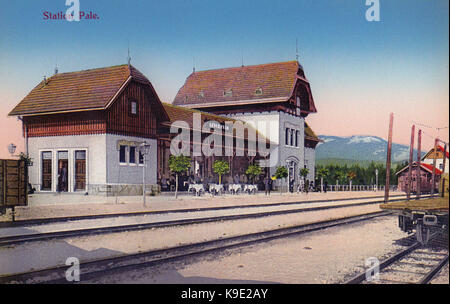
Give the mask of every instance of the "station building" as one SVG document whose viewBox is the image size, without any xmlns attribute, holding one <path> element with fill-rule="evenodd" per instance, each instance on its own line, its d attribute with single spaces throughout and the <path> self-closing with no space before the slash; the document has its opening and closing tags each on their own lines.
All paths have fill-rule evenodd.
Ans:
<svg viewBox="0 0 450 304">
<path fill-rule="evenodd" d="M 308 83 L 298 62 L 283 63 L 221 70 L 222 77 L 230 72 L 229 82 L 216 83 L 216 87 L 206 86 L 214 82 L 203 82 L 199 90 L 193 89 L 198 85 L 190 80 L 199 78 L 208 72 L 196 72 L 189 76 L 185 85 L 181 88 L 172 104 L 162 103 L 149 80 L 139 71 L 130 64 L 66 73 L 56 73 L 47 79 L 42 80 L 9 114 L 22 120 L 27 153 L 32 161 L 29 171 L 29 181 L 38 192 L 76 192 L 111 195 L 134 195 L 142 193 L 143 172 L 147 188 L 159 187 L 164 179 L 171 178 L 167 160 L 171 153 L 170 143 L 185 126 L 191 134 L 195 131 L 193 119 L 195 113 L 201 120 L 201 124 L 210 123 L 210 127 L 202 128 L 200 137 L 202 141 L 219 129 L 225 137 L 231 135 L 234 152 L 220 157 L 212 156 L 194 156 L 190 174 L 200 174 L 203 178 L 213 176 L 212 165 L 215 159 L 226 159 L 230 164 L 230 177 L 244 172 L 249 164 L 268 158 L 249 151 L 255 138 L 249 136 L 252 126 L 258 139 L 262 138 L 271 148 L 270 153 L 277 153 L 278 164 L 290 167 L 290 176 L 297 179 L 299 167 L 310 168 L 310 180 L 314 175 L 314 149 L 319 139 L 304 121 L 308 114 L 316 111 Z M 227 125 L 237 121 L 249 122 L 248 127 L 243 135 L 227 131 Z M 276 123 L 269 133 L 266 129 L 258 129 L 259 119 L 268 119 Z M 243 153 L 236 157 L 236 140 L 243 140 Z M 181 121 L 187 124 L 171 130 L 174 123 Z M 211 98 L 213 92 L 222 95 L 220 99 Z M 149 148 L 146 155 L 141 148 L 145 143 Z M 62 168 L 67 179 L 61 183 Z M 267 174 L 275 172 L 274 166 L 269 168 Z M 247 86 L 240 85 L 245 79 L 249 80 Z M 189 148 L 192 153 L 195 142 Z M 202 98 L 201 105 L 196 98 Z"/>
<path fill-rule="evenodd" d="M 434 158 L 436 157 L 436 168 L 437 168 L 447 174 L 449 173 L 449 150 L 445 151 L 444 147 L 440 146 L 442 145 L 437 145 L 436 153 L 434 147 L 430 150 L 422 157 L 421 162 L 432 166 L 434 162 Z M 445 152 L 445 169 L 444 166 L 444 150 Z"/>
<path fill-rule="evenodd" d="M 287 166 L 289 170 L 289 175 L 294 184 L 298 183 L 300 168 L 309 168 L 308 180 L 314 181 L 315 171 L 315 147 L 320 140 L 306 123 L 305 119 L 309 114 L 317 112 L 310 86 L 302 67 L 297 61 L 284 62 L 200 71 L 195 71 L 187 77 L 186 81 L 175 97 L 173 104 L 183 107 L 207 112 L 244 121 L 249 123 L 276 145 L 276 149 L 271 153 L 276 153 L 277 163 L 270 168 L 270 174 L 274 174 L 277 166 Z"/>
</svg>

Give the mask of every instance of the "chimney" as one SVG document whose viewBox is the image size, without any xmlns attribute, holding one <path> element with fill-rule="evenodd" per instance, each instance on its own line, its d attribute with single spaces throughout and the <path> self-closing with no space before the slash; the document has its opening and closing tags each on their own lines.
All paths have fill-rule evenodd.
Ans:
<svg viewBox="0 0 450 304">
<path fill-rule="evenodd" d="M 55 66 L 54 74 L 56 75 L 58 72 L 58 68 L 59 67 Z"/>
</svg>

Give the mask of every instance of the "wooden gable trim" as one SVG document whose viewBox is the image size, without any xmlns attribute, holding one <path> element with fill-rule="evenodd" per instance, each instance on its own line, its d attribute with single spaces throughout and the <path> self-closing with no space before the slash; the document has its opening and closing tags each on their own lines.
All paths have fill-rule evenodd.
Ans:
<svg viewBox="0 0 450 304">
<path fill-rule="evenodd" d="M 104 108 L 105 109 L 109 108 L 110 106 L 118 97 L 124 90 L 125 88 L 131 80 L 132 79 L 131 74 L 122 85 L 116 93 L 106 105 Z"/>
</svg>

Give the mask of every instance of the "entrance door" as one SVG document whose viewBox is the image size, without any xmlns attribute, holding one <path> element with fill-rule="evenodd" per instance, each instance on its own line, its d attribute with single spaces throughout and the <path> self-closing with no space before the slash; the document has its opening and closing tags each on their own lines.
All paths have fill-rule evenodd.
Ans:
<svg viewBox="0 0 450 304">
<path fill-rule="evenodd" d="M 52 152 L 42 152 L 42 161 L 41 186 L 41 190 L 51 190 L 52 186 Z"/>
<path fill-rule="evenodd" d="M 57 190 L 60 192 L 68 192 L 68 178 L 69 174 L 68 157 L 68 151 L 58 151 L 58 181 Z"/>
<path fill-rule="evenodd" d="M 86 190 L 86 151 L 75 151 L 75 191 L 80 190 Z"/>
</svg>

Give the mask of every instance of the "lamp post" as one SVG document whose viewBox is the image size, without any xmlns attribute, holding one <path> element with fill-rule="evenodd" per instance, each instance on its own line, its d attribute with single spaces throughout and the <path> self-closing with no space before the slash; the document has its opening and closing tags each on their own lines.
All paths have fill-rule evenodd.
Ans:
<svg viewBox="0 0 450 304">
<path fill-rule="evenodd" d="M 11 155 L 12 158 L 14 153 L 15 153 L 16 149 L 16 144 L 15 146 L 12 142 L 7 148 L 8 148 L 8 151 Z"/>
<path fill-rule="evenodd" d="M 140 146 L 140 153 L 142 154 L 143 170 L 143 186 L 142 184 L 143 190 L 143 204 L 144 208 L 146 206 L 145 191 L 145 184 L 146 166 L 146 162 L 145 160 L 148 153 L 150 149 L 150 145 L 144 142 Z M 140 162 L 140 159 L 139 160 Z"/>
<path fill-rule="evenodd" d="M 375 170 L 376 180 L 376 191 L 378 191 L 378 169 Z"/>
<path fill-rule="evenodd" d="M 288 160 L 286 160 L 287 168 L 288 169 L 287 172 L 288 173 L 287 178 L 287 191 L 289 194 L 290 190 L 290 161 Z"/>
</svg>

